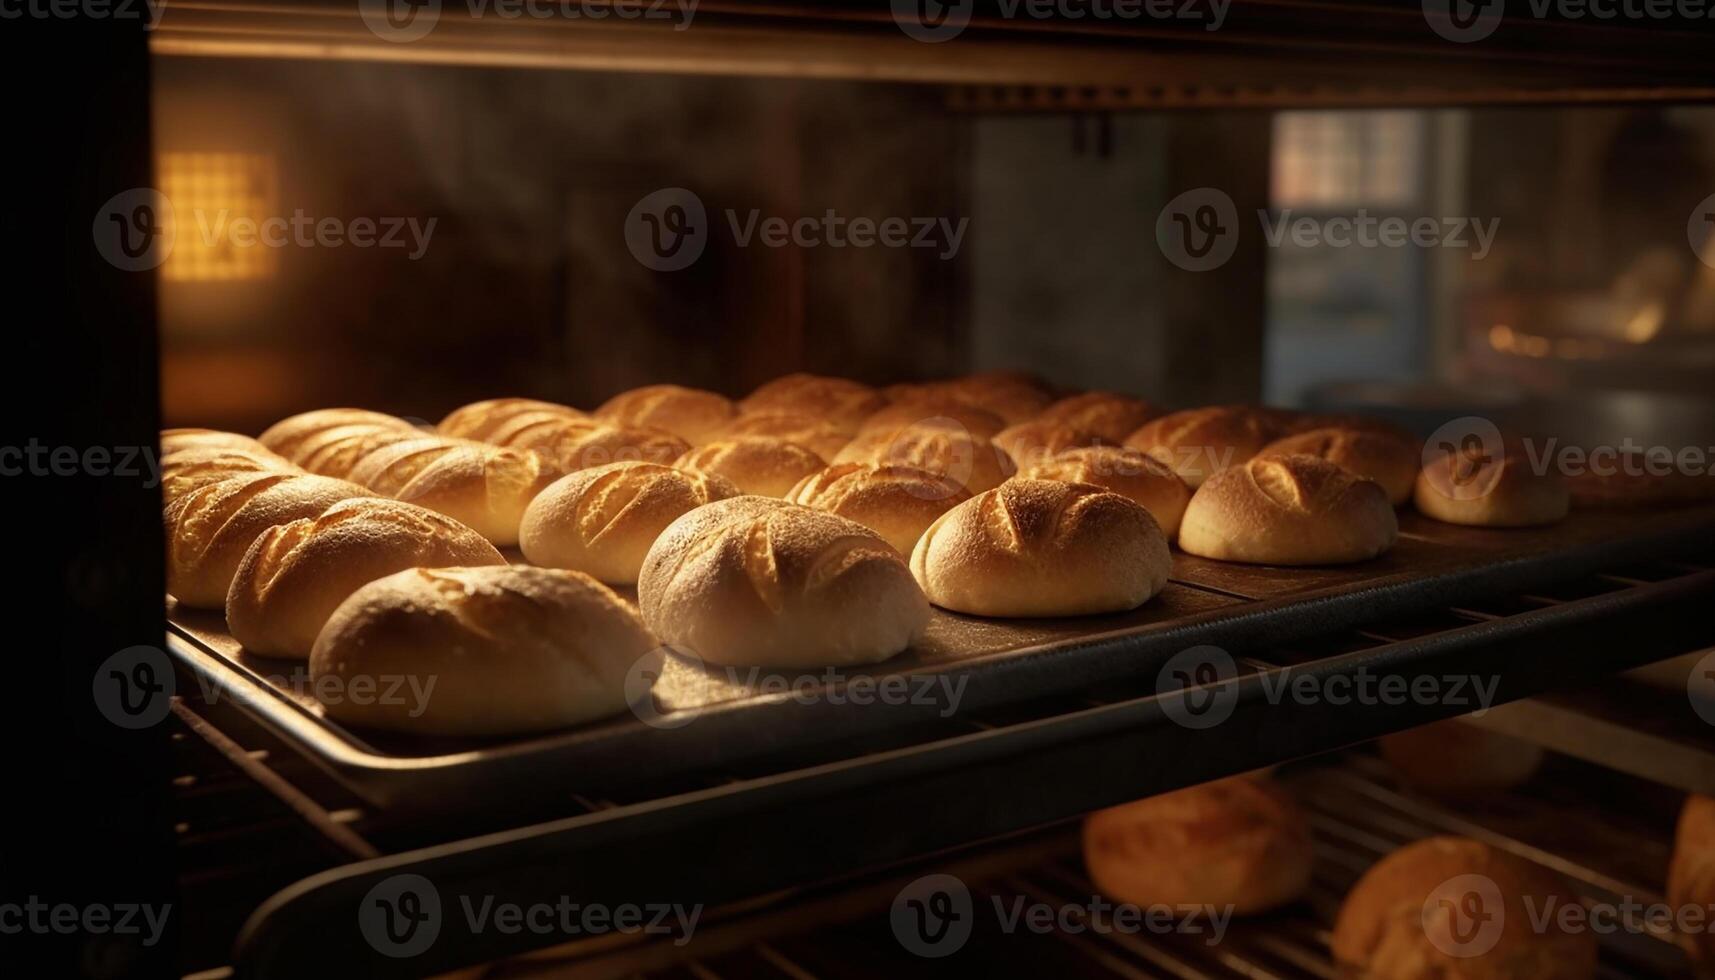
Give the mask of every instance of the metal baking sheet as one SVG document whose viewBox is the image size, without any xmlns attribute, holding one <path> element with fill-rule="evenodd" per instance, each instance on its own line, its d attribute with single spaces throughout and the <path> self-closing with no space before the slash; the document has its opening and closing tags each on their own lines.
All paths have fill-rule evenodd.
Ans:
<svg viewBox="0 0 1715 980">
<path fill-rule="evenodd" d="M 301 663 L 250 656 L 231 638 L 217 613 L 168 608 L 169 647 L 203 689 L 235 703 L 373 805 L 441 808 L 512 795 L 538 796 L 553 791 L 587 793 L 637 780 L 694 772 L 742 774 L 747 766 L 812 746 L 873 750 L 877 737 L 906 737 L 918 730 L 946 733 L 949 720 L 1007 703 L 1151 679 L 1170 656 L 1193 645 L 1216 644 L 1239 656 L 1309 637 L 1646 559 L 1685 554 L 1715 542 L 1715 506 L 1649 513 L 1585 512 L 1550 528 L 1497 530 L 1455 527 L 1406 513 L 1398 546 L 1376 561 L 1341 567 L 1287 568 L 1219 563 L 1176 553 L 1173 580 L 1158 598 L 1129 613 L 1079 618 L 999 620 L 935 611 L 924 643 L 881 665 L 792 677 L 794 692 L 757 693 L 747 672 L 670 661 L 655 690 L 655 708 L 669 724 L 650 724 L 630 713 L 570 730 L 506 739 L 427 738 L 349 729 L 326 718 L 311 695 Z M 942 684 L 941 694 L 903 704 L 859 704 L 838 695 L 860 676 L 876 681 L 902 675 L 908 685 Z M 958 684 L 957 713 L 944 693 Z"/>
</svg>

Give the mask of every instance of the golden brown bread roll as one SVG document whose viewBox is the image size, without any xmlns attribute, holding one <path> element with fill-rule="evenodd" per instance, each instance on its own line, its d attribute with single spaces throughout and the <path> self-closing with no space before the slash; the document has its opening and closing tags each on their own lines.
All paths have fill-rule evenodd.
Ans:
<svg viewBox="0 0 1715 980">
<path fill-rule="evenodd" d="M 801 415 L 769 413 L 740 415 L 721 431 L 717 441 L 754 437 L 783 439 L 801 446 L 824 460 L 830 459 L 852 440 L 852 433 L 825 421 Z"/>
<path fill-rule="evenodd" d="M 352 469 L 348 479 L 378 493 L 444 514 L 471 528 L 497 546 L 508 547 L 518 544 L 519 524 L 526 508 L 538 493 L 562 475 L 559 469 L 535 452 L 515 450 L 440 436 L 430 436 L 386 445 L 370 453 Z"/>
<path fill-rule="evenodd" d="M 182 449 L 164 456 L 160 460 L 163 500 L 169 504 L 186 494 L 201 487 L 235 477 L 274 472 L 303 472 L 287 461 L 264 449 L 259 453 L 238 449 L 211 448 Z"/>
<path fill-rule="evenodd" d="M 911 571 L 932 603 L 954 611 L 983 616 L 1010 617 L 1083 615 L 1128 610 L 1150 599 L 1165 586 L 1172 563 L 1165 536 L 1145 509 L 1128 498 L 1090 486 L 1043 480 L 1013 479 L 949 510 L 925 531 L 911 554 Z"/>
<path fill-rule="evenodd" d="M 1397 516 L 1379 484 L 1353 475 L 1333 463 L 1308 455 L 1261 457 L 1216 474 L 1195 491 L 1181 521 L 1178 546 L 1189 554 L 1225 561 L 1280 565 L 1340 564 L 1371 559 L 1392 548 L 1398 533 Z"/>
<path fill-rule="evenodd" d="M 303 518 L 314 518 L 340 500 L 374 495 L 353 483 L 319 476 L 267 473 L 212 483 L 182 496 L 165 509 L 168 592 L 181 603 L 194 608 L 222 609 L 235 572 L 251 544 L 271 527 Z"/>
<path fill-rule="evenodd" d="M 536 451 L 566 473 L 622 461 L 643 461 L 669 464 L 690 449 L 689 443 L 663 430 L 610 424 L 599 420 L 558 416 L 547 413 L 524 413 L 513 418 L 493 431 L 487 441 L 507 448 Z"/>
<path fill-rule="evenodd" d="M 1091 433 L 1105 442 L 1117 445 L 1124 443 L 1129 436 L 1159 413 L 1148 401 L 1108 391 L 1089 391 L 1063 398 L 1051 404 L 1041 412 L 1038 418 L 1065 424 L 1073 429 Z"/>
<path fill-rule="evenodd" d="M 195 449 L 224 449 L 248 452 L 258 456 L 270 456 L 284 461 L 284 459 L 257 439 L 237 433 L 199 428 L 174 428 L 162 430 L 160 456 L 164 458 L 178 452 Z"/>
<path fill-rule="evenodd" d="M 1675 909 L 1708 908 L 1715 904 L 1715 800 L 1696 794 L 1689 794 L 1677 822 L 1674 847 L 1668 873 L 1666 898 L 1669 905 Z M 1678 941 L 1694 964 L 1705 971 L 1715 960 L 1715 934 L 1708 927 L 1693 932 L 1677 934 Z"/>
<path fill-rule="evenodd" d="M 581 571 L 611 585 L 634 585 L 650 547 L 665 528 L 683 514 L 711 502 L 739 495 L 739 489 L 723 477 L 646 462 L 621 462 L 575 472 L 555 482 L 535 498 L 523 516 L 519 539 L 525 557 L 534 564 Z"/>
<path fill-rule="evenodd" d="M 1540 933 L 1534 923 L 1544 909 L 1580 905 L 1579 896 L 1554 872 L 1487 844 L 1465 837 L 1432 837 L 1396 850 L 1371 867 L 1348 893 L 1336 922 L 1330 947 L 1340 967 L 1374 980 L 1587 980 L 1596 976 L 1597 942 L 1592 931 L 1565 932 L 1558 914 L 1549 919 Z"/>
<path fill-rule="evenodd" d="M 925 470 L 959 484 L 973 494 L 995 487 L 1017 469 L 1010 456 L 987 440 L 947 420 L 931 421 L 891 431 L 872 430 L 857 437 L 836 455 L 832 463 L 866 462 L 884 465 L 903 465 Z"/>
<path fill-rule="evenodd" d="M 296 441 L 288 457 L 291 461 L 308 472 L 348 480 L 353 469 L 370 454 L 383 447 L 422 438 L 425 434 L 419 430 L 365 423 L 325 428 Z"/>
<path fill-rule="evenodd" d="M 1541 765 L 1545 752 L 1535 744 L 1495 733 L 1456 718 L 1384 736 L 1377 743 L 1381 754 L 1408 785 L 1432 795 L 1454 799 L 1487 795 L 1511 789 L 1528 781 Z"/>
<path fill-rule="evenodd" d="M 1023 372 L 996 371 L 969 375 L 940 383 L 930 390 L 949 393 L 961 400 L 998 415 L 1010 425 L 1029 420 L 1039 414 L 1055 400 L 1047 385 L 1033 375 Z"/>
<path fill-rule="evenodd" d="M 1425 454 L 1425 464 L 1415 483 L 1413 501 L 1420 513 L 1436 520 L 1455 524 L 1496 527 L 1521 527 L 1555 523 L 1567 516 L 1571 497 L 1564 481 L 1554 471 L 1535 472 L 1526 454 L 1509 449 L 1490 458 L 1481 452 L 1431 450 Z"/>
<path fill-rule="evenodd" d="M 1172 413 L 1150 421 L 1127 438 L 1124 445 L 1142 451 L 1169 465 L 1193 490 L 1217 472 L 1247 462 L 1270 443 L 1285 434 L 1281 413 L 1249 406 L 1215 406 Z"/>
<path fill-rule="evenodd" d="M 669 526 L 650 550 L 639 580 L 638 594 L 644 620 L 663 643 L 681 647 L 710 663 L 783 667 L 842 666 L 879 662 L 900 653 L 920 637 L 928 621 L 928 605 L 901 557 L 873 531 L 836 515 L 764 497 L 742 495 L 692 510 Z"/>
<path fill-rule="evenodd" d="M 339 605 L 316 640 L 309 660 L 312 679 L 329 717 L 352 725 L 424 734 L 453 735 L 498 735 L 538 731 L 580 724 L 626 710 L 625 676 L 632 666 L 656 647 L 638 615 L 611 590 L 582 573 L 517 565 L 469 568 L 411 569 L 368 583 Z M 358 691 L 365 680 L 410 678 L 409 690 L 427 693 L 421 698 L 361 698 L 342 695 Z"/>
<path fill-rule="evenodd" d="M 852 380 L 804 373 L 794 373 L 770 381 L 760 386 L 740 402 L 739 409 L 743 414 L 774 414 L 799 415 L 823 420 L 848 433 L 857 431 L 865 418 L 885 405 L 887 400 L 872 387 Z"/>
<path fill-rule="evenodd" d="M 994 445 L 1005 451 L 1019 469 L 1027 469 L 1046 462 L 1066 451 L 1101 444 L 1101 438 L 1092 432 L 1077 429 L 1066 423 L 1039 417 L 1007 427 L 992 439 Z"/>
<path fill-rule="evenodd" d="M 801 479 L 822 470 L 825 464 L 822 458 L 804 446 L 784 439 L 767 437 L 739 437 L 722 439 L 691 450 L 676 460 L 673 465 L 686 470 L 718 476 L 736 486 L 741 493 L 771 497 L 785 497 Z"/>
<path fill-rule="evenodd" d="M 1087 484 L 1128 497 L 1147 509 L 1169 540 L 1176 538 L 1184 512 L 1191 496 L 1191 489 L 1165 464 L 1138 451 L 1114 446 L 1096 446 L 1070 450 L 1018 474 L 1021 478 L 1055 480 L 1063 482 Z"/>
<path fill-rule="evenodd" d="M 1318 457 L 1334 463 L 1358 476 L 1373 480 L 1381 485 L 1391 504 L 1398 506 L 1410 500 L 1422 459 L 1421 450 L 1416 444 L 1371 431 L 1339 427 L 1325 427 L 1305 431 L 1276 440 L 1263 448 L 1258 456 L 1304 454 Z"/>
<path fill-rule="evenodd" d="M 864 420 L 860 433 L 875 430 L 892 431 L 915 424 L 952 424 L 961 426 L 977 435 L 991 439 L 1008 425 L 1005 420 L 991 412 L 958 400 L 950 395 L 908 396 L 877 411 Z"/>
<path fill-rule="evenodd" d="M 523 414 L 545 414 L 562 418 L 583 418 L 585 413 L 566 405 L 533 399 L 512 397 L 484 400 L 462 406 L 449 413 L 436 427 L 436 431 L 446 436 L 489 442 L 496 430 Z"/>
<path fill-rule="evenodd" d="M 300 519 L 266 529 L 248 549 L 236 573 L 224 604 L 229 629 L 251 654 L 307 659 L 318 634 L 337 606 L 361 585 L 415 567 L 505 565 L 507 560 L 479 533 L 441 514 L 414 505 L 381 498 L 351 498 L 334 504 L 317 517 Z"/>
<path fill-rule="evenodd" d="M 292 416 L 278 422 L 262 433 L 259 440 L 266 448 L 302 466 L 299 449 L 301 443 L 330 429 L 358 426 L 366 426 L 414 431 L 413 427 L 403 419 L 382 413 L 354 408 L 331 408 L 310 411 Z"/>
<path fill-rule="evenodd" d="M 694 446 L 713 441 L 717 435 L 737 415 L 737 406 L 729 399 L 715 392 L 672 384 L 655 384 L 629 390 L 616 395 L 595 410 L 595 416 L 620 425 L 648 427 L 670 432 Z"/>
<path fill-rule="evenodd" d="M 785 496 L 789 502 L 831 512 L 872 529 L 903 556 L 909 556 L 922 532 L 944 512 L 970 498 L 968 492 L 956 482 L 913 467 L 859 463 L 839 463 L 804 478 Z"/>
<path fill-rule="evenodd" d="M 1091 880 L 1101 892 L 1116 901 L 1145 907 L 1194 905 L 1227 908 L 1242 915 L 1265 911 L 1295 901 L 1309 885 L 1311 870 L 1311 836 L 1307 818 L 1292 797 L 1265 775 L 1229 778 L 1159 795 L 1090 814 L 1083 826 L 1083 856 Z"/>
</svg>

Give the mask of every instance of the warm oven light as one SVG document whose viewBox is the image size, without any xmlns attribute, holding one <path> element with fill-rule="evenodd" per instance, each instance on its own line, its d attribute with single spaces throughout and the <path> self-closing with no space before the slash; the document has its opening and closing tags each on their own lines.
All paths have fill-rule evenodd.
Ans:
<svg viewBox="0 0 1715 980">
<path fill-rule="evenodd" d="M 277 199 L 275 163 L 273 155 L 218 152 L 171 152 L 162 154 L 158 162 L 159 187 L 168 204 L 164 229 L 174 244 L 161 271 L 165 280 L 184 282 L 256 280 L 273 277 L 277 252 L 255 233 L 265 220 L 276 213 Z"/>
</svg>

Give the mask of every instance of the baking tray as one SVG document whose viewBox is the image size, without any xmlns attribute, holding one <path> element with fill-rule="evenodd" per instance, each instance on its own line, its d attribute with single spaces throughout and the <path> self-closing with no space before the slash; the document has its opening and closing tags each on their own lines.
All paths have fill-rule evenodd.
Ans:
<svg viewBox="0 0 1715 980">
<path fill-rule="evenodd" d="M 1463 528 L 1403 513 L 1399 545 L 1378 560 L 1335 568 L 1286 568 L 1219 563 L 1175 553 L 1172 581 L 1156 599 L 1128 613 L 1078 618 L 998 620 L 935 611 L 924 642 L 900 656 L 870 668 L 805 672 L 793 692 L 757 693 L 746 675 L 670 659 L 655 689 L 656 724 L 630 713 L 579 728 L 522 738 L 490 739 L 423 738 L 349 729 L 326 718 L 301 686 L 302 664 L 250 656 L 230 637 L 219 614 L 169 608 L 167 645 L 206 694 L 234 703 L 374 806 L 444 809 L 557 792 L 594 793 L 691 773 L 741 775 L 762 761 L 820 747 L 864 749 L 867 737 L 936 730 L 1000 705 L 1153 678 L 1169 657 L 1192 646 L 1212 644 L 1238 657 L 1299 640 L 1649 559 L 1710 553 L 1715 540 L 1715 506 L 1655 512 L 1585 512 L 1549 528 L 1505 530 Z M 874 683 L 895 675 L 916 691 L 927 683 L 960 684 L 958 701 L 939 696 L 859 705 L 843 695 L 860 676 Z"/>
</svg>

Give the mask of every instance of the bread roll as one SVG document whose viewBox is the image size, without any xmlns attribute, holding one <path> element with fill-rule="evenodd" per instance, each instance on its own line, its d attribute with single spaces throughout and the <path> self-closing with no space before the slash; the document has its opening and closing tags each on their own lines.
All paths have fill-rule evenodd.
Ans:
<svg viewBox="0 0 1715 980">
<path fill-rule="evenodd" d="M 226 598 L 226 617 L 231 634 L 252 654 L 307 659 L 317 636 L 337 606 L 354 591 L 370 582 L 409 568 L 507 564 L 503 556 L 477 532 L 441 514 L 410 504 L 379 498 L 351 498 L 334 504 L 317 517 L 300 519 L 266 529 L 244 554 Z"/>
<path fill-rule="evenodd" d="M 259 454 L 237 449 L 203 448 L 182 450 L 163 456 L 160 462 L 163 500 L 169 504 L 188 493 L 204 486 L 237 477 L 269 473 L 299 473 L 303 471 L 265 449 Z"/>
<path fill-rule="evenodd" d="M 330 408 L 301 413 L 284 419 L 263 432 L 259 441 L 268 449 L 288 459 L 298 462 L 300 443 L 330 429 L 358 426 L 369 426 L 414 431 L 413 427 L 403 419 L 382 413 L 354 408 Z"/>
<path fill-rule="evenodd" d="M 853 434 L 830 423 L 801 415 L 779 414 L 740 415 L 721 431 L 718 441 L 755 437 L 782 439 L 799 445 L 824 460 L 831 458 L 850 442 Z"/>
<path fill-rule="evenodd" d="M 575 472 L 553 483 L 530 504 L 520 527 L 520 541 L 525 557 L 534 564 L 581 571 L 611 585 L 634 585 L 648 550 L 664 529 L 683 514 L 708 503 L 739 495 L 739 489 L 722 477 L 646 462 L 621 462 Z"/>
<path fill-rule="evenodd" d="M 1193 905 L 1226 908 L 1243 915 L 1265 911 L 1295 901 L 1310 883 L 1312 856 L 1309 822 L 1297 803 L 1268 776 L 1244 776 L 1198 785 L 1092 813 L 1083 826 L 1083 857 L 1092 882 L 1109 899 L 1144 907 Z"/>
<path fill-rule="evenodd" d="M 800 444 L 777 438 L 759 437 L 742 437 L 718 440 L 689 451 L 675 461 L 677 467 L 722 478 L 736 487 L 740 493 L 772 497 L 784 497 L 803 479 L 822 470 L 825 464 L 822 458 Z"/>
<path fill-rule="evenodd" d="M 435 436 L 388 444 L 367 455 L 350 473 L 349 479 L 378 493 L 444 514 L 471 528 L 497 546 L 510 548 L 519 542 L 519 525 L 528 504 L 544 489 L 562 475 L 559 469 L 536 453 Z"/>
<path fill-rule="evenodd" d="M 915 467 L 951 480 L 974 494 L 995 487 L 1017 469 L 1010 456 L 987 440 L 947 420 L 911 425 L 895 431 L 872 430 L 856 438 L 834 457 L 834 463 L 858 462 Z"/>
<path fill-rule="evenodd" d="M 909 556 L 922 532 L 944 512 L 970 498 L 968 492 L 955 481 L 912 467 L 841 462 L 803 479 L 786 495 L 787 501 L 840 515 L 875 531 L 903 556 Z"/>
<path fill-rule="evenodd" d="M 424 433 L 414 429 L 361 423 L 324 429 L 298 441 L 289 457 L 296 465 L 311 473 L 347 480 L 360 462 L 379 449 L 398 443 L 418 440 L 424 437 Z"/>
<path fill-rule="evenodd" d="M 585 413 L 566 405 L 527 398 L 501 398 L 475 402 L 453 410 L 436 427 L 437 431 L 447 436 L 488 442 L 496 430 L 518 416 L 529 413 L 540 413 L 563 418 L 583 418 Z"/>
<path fill-rule="evenodd" d="M 594 412 L 597 417 L 620 425 L 650 427 L 670 432 L 694 447 L 714 440 L 719 432 L 736 416 L 737 407 L 731 400 L 718 393 L 671 384 L 656 384 L 629 390 L 611 398 Z"/>
<path fill-rule="evenodd" d="M 1554 471 L 1535 472 L 1525 454 L 1509 449 L 1492 457 L 1462 451 L 1431 451 L 1425 453 L 1425 464 L 1415 483 L 1413 500 L 1418 510 L 1432 519 L 1455 524 L 1496 527 L 1521 527 L 1555 523 L 1568 515 L 1571 497 L 1564 481 Z"/>
<path fill-rule="evenodd" d="M 1010 425 L 1029 420 L 1039 414 L 1055 400 L 1047 385 L 1033 375 L 1022 372 L 997 371 L 970 375 L 945 382 L 940 390 L 950 393 L 961 400 L 1000 416 Z"/>
<path fill-rule="evenodd" d="M 886 406 L 865 419 L 859 433 L 877 430 L 892 431 L 915 424 L 948 424 L 959 425 L 981 437 L 991 439 L 1008 425 L 1005 420 L 991 412 L 960 401 L 949 395 L 910 397 Z"/>
<path fill-rule="evenodd" d="M 566 473 L 622 461 L 643 461 L 669 464 L 690 449 L 689 444 L 675 435 L 659 429 L 616 425 L 594 420 L 525 413 L 496 429 L 488 441 L 510 448 L 538 452 Z"/>
<path fill-rule="evenodd" d="M 202 449 L 233 450 L 285 460 L 257 439 L 236 433 L 198 428 L 174 428 L 161 431 L 161 459 L 185 450 Z"/>
<path fill-rule="evenodd" d="M 993 444 L 1006 452 L 1018 468 L 1025 469 L 1044 463 L 1068 450 L 1093 446 L 1101 443 L 1100 437 L 1093 433 L 1074 428 L 1065 422 L 1037 418 L 1007 427 L 992 439 Z"/>
<path fill-rule="evenodd" d="M 1127 437 L 1159 413 L 1150 403 L 1141 399 L 1106 391 L 1091 391 L 1065 397 L 1051 404 L 1040 413 L 1039 419 L 1061 423 L 1075 430 L 1091 433 L 1105 442 L 1117 445 L 1124 443 Z"/>
<path fill-rule="evenodd" d="M 1432 837 L 1396 850 L 1369 869 L 1347 895 L 1338 915 L 1330 946 L 1340 967 L 1372 980 L 1585 980 L 1596 976 L 1598 945 L 1593 931 L 1566 932 L 1556 914 L 1539 933 L 1531 913 L 1541 918 L 1543 909 L 1579 905 L 1579 896 L 1554 872 L 1487 844 L 1465 837 Z"/>
<path fill-rule="evenodd" d="M 353 483 L 318 476 L 266 473 L 209 484 L 180 497 L 165 509 L 168 590 L 181 604 L 197 608 L 222 609 L 234 574 L 251 544 L 271 527 L 303 518 L 314 518 L 340 500 L 373 495 Z"/>
<path fill-rule="evenodd" d="M 1419 445 L 1372 431 L 1338 427 L 1324 427 L 1286 436 L 1267 445 L 1259 452 L 1258 456 L 1304 454 L 1318 457 L 1334 463 L 1354 474 L 1374 481 L 1381 485 L 1391 504 L 1398 506 L 1410 500 L 1422 457 Z"/>
<path fill-rule="evenodd" d="M 1541 765 L 1545 752 L 1535 744 L 1488 731 L 1457 718 L 1383 736 L 1378 742 L 1380 753 L 1408 785 L 1428 794 L 1453 799 L 1481 796 L 1508 790 L 1527 782 Z"/>
<path fill-rule="evenodd" d="M 839 516 L 765 497 L 740 496 L 695 509 L 670 525 L 648 552 L 637 590 L 645 621 L 663 643 L 680 646 L 711 663 L 792 668 L 865 664 L 889 659 L 920 638 L 928 620 L 928 605 L 901 557 L 871 530 Z"/>
<path fill-rule="evenodd" d="M 1020 473 L 1020 478 L 1052 480 L 1090 485 L 1128 497 L 1148 510 L 1169 541 L 1177 536 L 1183 514 L 1191 496 L 1191 489 L 1165 464 L 1140 452 L 1115 446 L 1096 446 L 1066 451 L 1047 461 Z"/>
<path fill-rule="evenodd" d="M 1350 563 L 1374 558 L 1392 547 L 1399 533 L 1396 515 L 1380 485 L 1314 456 L 1294 455 L 1259 458 L 1216 474 L 1194 492 L 1184 514 L 1177 539 L 1180 549 L 1190 554 L 1225 561 L 1280 565 L 1309 565 Z"/>
<path fill-rule="evenodd" d="M 1145 509 L 1128 498 L 1090 486 L 1043 480 L 1013 479 L 949 510 L 925 531 L 911 554 L 911 570 L 931 602 L 949 610 L 983 616 L 1010 617 L 1079 615 L 1123 611 L 1139 606 L 1164 588 L 1172 565 L 1166 538 Z"/>
<path fill-rule="evenodd" d="M 1282 416 L 1273 412 L 1248 406 L 1219 406 L 1177 412 L 1154 419 L 1130 435 L 1125 442 L 1126 446 L 1142 451 L 1166 464 L 1194 489 L 1215 473 L 1247 462 L 1269 444 L 1285 434 Z"/>
<path fill-rule="evenodd" d="M 1678 819 L 1674 847 L 1668 873 L 1666 898 L 1669 905 L 1676 909 L 1698 908 L 1705 909 L 1715 905 L 1715 799 L 1691 793 L 1687 797 Z M 1707 927 L 1694 932 L 1678 934 L 1678 941 L 1695 965 L 1705 972 L 1715 961 L 1715 935 Z"/>
<path fill-rule="evenodd" d="M 739 410 L 746 414 L 775 414 L 800 415 L 823 420 L 848 433 L 857 431 L 863 420 L 886 404 L 886 399 L 871 386 L 846 379 L 795 372 L 761 385 L 740 403 Z"/>
<path fill-rule="evenodd" d="M 626 710 L 625 677 L 633 665 L 657 646 L 637 614 L 609 589 L 582 573 L 514 565 L 406 570 L 363 586 L 339 605 L 316 640 L 310 659 L 311 675 L 328 716 L 345 724 L 423 734 L 473 736 L 516 734 L 577 725 Z M 428 697 L 383 699 L 352 697 L 364 680 L 410 679 L 406 690 L 427 690 Z"/>
</svg>

